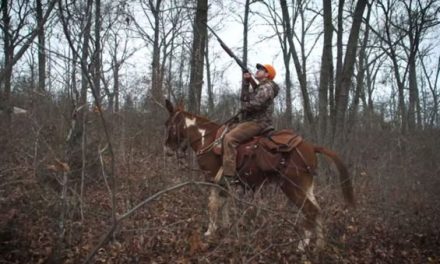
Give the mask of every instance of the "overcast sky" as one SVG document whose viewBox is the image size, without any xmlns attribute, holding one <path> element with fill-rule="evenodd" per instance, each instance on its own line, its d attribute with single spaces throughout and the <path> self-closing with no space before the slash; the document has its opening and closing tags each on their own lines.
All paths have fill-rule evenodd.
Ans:
<svg viewBox="0 0 440 264">
<path fill-rule="evenodd" d="M 277 70 L 276 82 L 284 86 L 285 67 L 282 58 L 282 52 L 273 28 L 260 16 L 268 14 L 267 7 L 259 1 L 251 5 L 249 40 L 248 66 L 254 72 L 256 63 L 271 63 Z M 240 59 L 242 56 L 243 26 L 241 22 L 244 11 L 244 0 L 224 0 L 220 1 L 211 0 L 208 19 L 208 24 L 217 30 L 217 33 L 223 40 L 236 54 Z M 214 92 L 219 95 L 226 90 L 238 92 L 242 75 L 240 67 L 224 52 L 215 38 L 211 36 L 209 44 L 209 50 L 214 85 Z M 149 78 L 151 71 L 151 55 L 152 49 L 151 45 L 146 46 L 144 41 L 135 37 L 135 33 L 131 31 L 128 35 L 130 47 L 139 49 L 127 63 L 123 66 L 121 80 L 125 86 L 130 85 L 130 92 L 140 97 L 145 95 L 145 85 L 131 84 L 126 81 L 145 76 Z M 315 90 L 319 75 L 322 46 L 322 35 L 314 47 L 315 39 L 322 31 L 322 18 L 318 16 L 314 21 L 307 40 L 306 52 L 312 52 L 307 63 L 308 81 L 312 84 L 310 88 Z M 69 54 L 69 48 L 59 27 L 48 33 L 50 49 L 66 56 Z M 52 73 L 51 80 L 55 85 L 62 86 L 66 65 L 62 56 L 52 56 L 51 67 Z M 146 25 L 145 28 L 148 32 L 148 23 L 138 1 L 130 1 L 130 9 L 135 15 L 139 23 Z M 300 94 L 295 71 L 292 60 L 290 66 L 294 86 L 292 91 L 294 104 L 301 108 Z M 432 52 L 432 62 L 436 62 L 440 54 L 436 32 L 432 32 L 429 38 L 422 44 L 435 43 L 437 49 Z M 385 86 L 390 84 L 380 84 L 375 93 L 375 97 L 390 97 L 390 90 Z M 310 2 L 310 9 L 321 10 L 321 1 L 315 0 Z M 19 75 L 27 72 L 28 67 L 15 67 L 15 74 Z M 310 20 L 313 15 L 313 11 L 307 11 L 305 20 Z M 346 19 L 346 29 L 350 29 L 351 21 Z M 192 41 L 192 36 L 190 31 L 187 36 L 187 42 Z M 36 44 L 32 47 L 35 61 L 36 59 Z M 22 65 L 29 61 L 29 54 L 26 59 L 21 61 Z M 266 3 L 274 2 L 278 3 L 278 0 L 266 0 Z M 219 73 L 224 73 L 220 79 Z M 333 41 L 337 40 L 334 35 Z M 295 29 L 299 29 L 297 24 Z M 104 56 L 104 60 L 109 58 Z M 206 82 L 206 73 L 204 77 Z"/>
</svg>

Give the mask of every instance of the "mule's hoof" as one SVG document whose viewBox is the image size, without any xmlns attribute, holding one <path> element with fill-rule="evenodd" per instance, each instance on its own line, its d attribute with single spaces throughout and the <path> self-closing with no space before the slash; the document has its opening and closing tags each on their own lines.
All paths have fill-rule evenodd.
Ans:
<svg viewBox="0 0 440 264">
<path fill-rule="evenodd" d="M 208 229 L 204 234 L 205 237 L 211 237 L 215 234 L 216 230 L 214 230 Z"/>
<path fill-rule="evenodd" d="M 297 247 L 297 251 L 300 253 L 304 253 L 305 251 L 305 249 L 307 245 L 304 245 L 306 244 L 302 241 L 300 241 Z"/>
<path fill-rule="evenodd" d="M 316 250 L 320 251 L 324 249 L 325 247 L 325 243 L 323 239 L 317 239 L 316 244 Z"/>
<path fill-rule="evenodd" d="M 298 252 L 303 253 L 305 252 L 307 247 L 309 246 L 310 240 L 311 239 L 301 239 L 298 244 L 297 248 Z"/>
</svg>

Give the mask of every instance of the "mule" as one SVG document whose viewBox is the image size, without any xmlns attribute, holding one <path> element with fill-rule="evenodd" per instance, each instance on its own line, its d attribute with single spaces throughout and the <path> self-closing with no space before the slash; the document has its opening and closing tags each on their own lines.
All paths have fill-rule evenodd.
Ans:
<svg viewBox="0 0 440 264">
<path fill-rule="evenodd" d="M 290 150 L 274 161 L 279 162 L 268 169 L 263 169 L 261 164 L 251 159 L 248 163 L 248 169 L 243 170 L 243 165 L 237 165 L 237 175 L 242 183 L 251 187 L 257 187 L 266 182 L 277 182 L 284 193 L 299 209 L 304 216 L 303 226 L 304 234 L 298 245 L 298 250 L 303 251 L 314 235 L 316 247 L 321 249 L 324 245 L 324 238 L 320 209 L 313 191 L 314 187 L 313 176 L 317 166 L 317 160 L 316 153 L 324 154 L 334 162 L 339 172 L 343 196 L 348 205 L 354 205 L 353 189 L 348 171 L 337 154 L 327 148 L 315 146 L 303 139 L 294 149 Z M 197 160 L 200 168 L 207 172 L 207 180 L 218 182 L 221 175 L 222 158 L 214 149 L 214 144 L 219 141 L 216 137 L 221 125 L 211 121 L 207 118 L 186 112 L 181 104 L 174 106 L 170 101 L 166 99 L 166 107 L 169 113 L 169 117 L 166 122 L 166 136 L 164 150 L 167 155 L 173 155 L 186 150 L 190 146 L 197 155 Z M 229 225 L 228 204 L 228 199 L 221 195 L 218 188 L 211 188 L 208 205 L 209 225 L 205 235 L 210 236 L 218 229 L 219 209 L 222 213 L 222 223 L 225 228 Z M 249 149 L 254 148 L 254 141 L 241 145 L 238 149 L 238 159 L 240 159 L 243 147 Z"/>
</svg>

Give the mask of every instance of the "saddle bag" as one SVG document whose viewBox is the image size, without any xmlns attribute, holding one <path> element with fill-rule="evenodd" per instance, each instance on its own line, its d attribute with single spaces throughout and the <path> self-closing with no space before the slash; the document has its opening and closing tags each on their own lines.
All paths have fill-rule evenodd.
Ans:
<svg viewBox="0 0 440 264">
<path fill-rule="evenodd" d="M 272 133 L 266 137 L 262 137 L 259 142 L 262 146 L 272 152 L 290 152 L 302 142 L 303 138 L 290 129 L 285 129 L 277 131 Z"/>
<path fill-rule="evenodd" d="M 279 152 L 274 152 L 270 151 L 261 145 L 257 145 L 257 147 L 255 150 L 255 161 L 257 165 L 261 170 L 265 172 L 274 171 L 278 170 L 281 162 L 282 156 L 283 155 Z"/>
</svg>

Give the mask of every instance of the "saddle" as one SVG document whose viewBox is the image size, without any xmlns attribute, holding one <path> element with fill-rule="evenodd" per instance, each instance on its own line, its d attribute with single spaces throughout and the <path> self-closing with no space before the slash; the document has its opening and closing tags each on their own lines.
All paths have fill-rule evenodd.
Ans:
<svg viewBox="0 0 440 264">
<path fill-rule="evenodd" d="M 237 147 L 237 168 L 239 171 L 248 170 L 249 164 L 252 160 L 257 165 L 258 169 L 265 171 L 272 171 L 277 169 L 282 162 L 283 154 L 289 153 L 300 144 L 302 143 L 303 139 L 300 135 L 296 134 L 292 129 L 286 129 L 274 131 L 273 128 L 264 130 L 261 135 L 254 137 L 248 141 L 241 144 Z M 213 152 L 218 155 L 222 155 L 222 143 L 224 135 L 227 133 L 227 126 L 222 126 L 217 132 L 216 138 L 214 142 Z"/>
<path fill-rule="evenodd" d="M 255 145 L 259 145 L 266 148 L 268 150 L 274 152 L 289 152 L 299 145 L 303 140 L 301 136 L 297 134 L 291 129 L 285 129 L 274 131 L 272 127 L 269 128 L 262 131 L 261 135 L 257 136 L 246 142 L 241 144 L 238 148 L 239 150 L 241 146 Z M 222 143 L 224 135 L 227 133 L 227 126 L 224 125 L 217 131 L 216 136 L 214 141 L 213 152 L 218 155 L 222 155 L 223 149 L 223 145 Z"/>
</svg>

